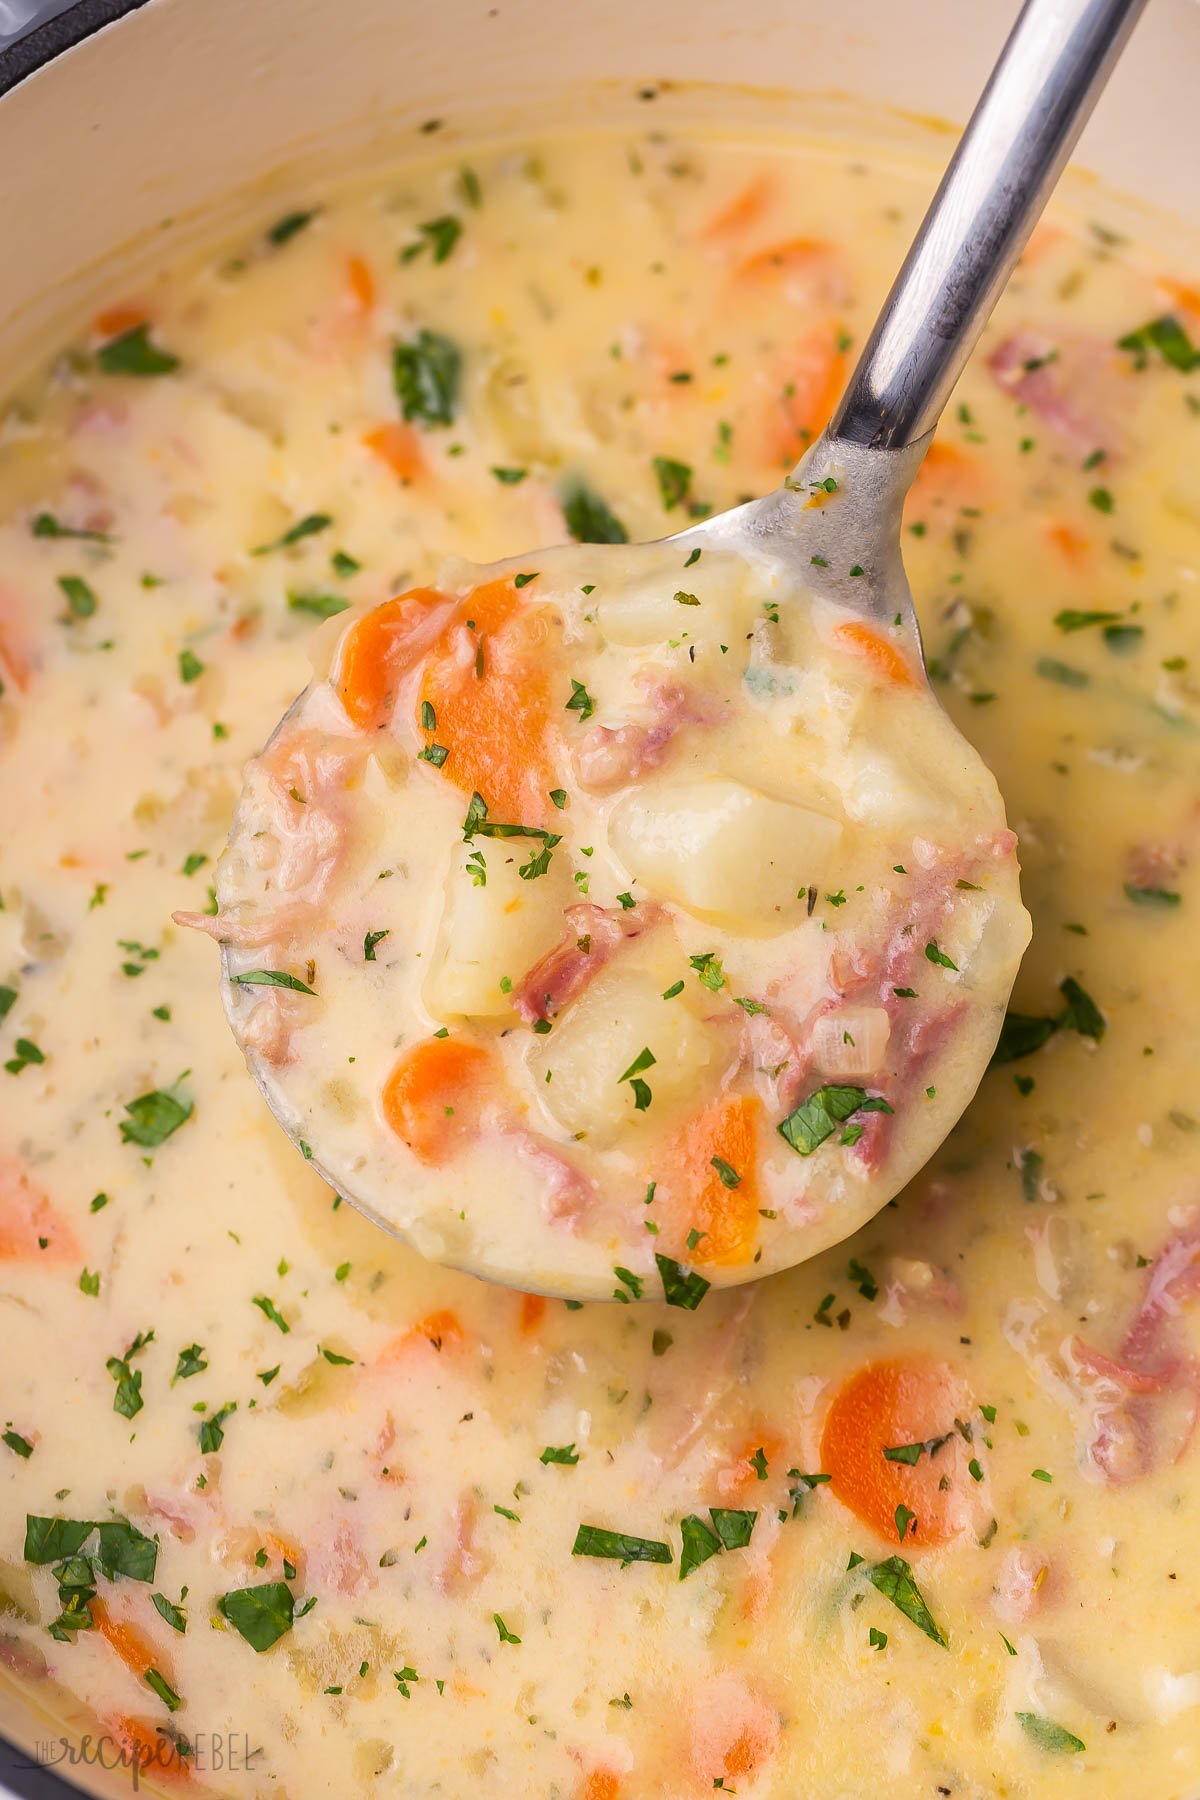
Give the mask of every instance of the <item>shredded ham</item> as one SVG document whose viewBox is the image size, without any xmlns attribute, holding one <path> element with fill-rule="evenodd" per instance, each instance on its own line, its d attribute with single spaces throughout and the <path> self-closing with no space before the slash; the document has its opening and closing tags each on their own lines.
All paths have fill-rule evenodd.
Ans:
<svg viewBox="0 0 1200 1800">
<path fill-rule="evenodd" d="M 1192 1443 L 1200 1413 L 1200 1365 L 1181 1353 L 1173 1341 L 1172 1326 L 1184 1302 L 1200 1294 L 1200 1224 L 1194 1224 L 1168 1241 L 1150 1268 L 1141 1300 L 1115 1356 L 1106 1355 L 1076 1336 L 1071 1345 L 1071 1360 L 1094 1405 L 1086 1449 L 1091 1466 L 1110 1484 L 1123 1484 L 1181 1457 Z"/>
<path fill-rule="evenodd" d="M 624 941 L 635 938 L 660 919 L 659 910 L 646 902 L 629 911 L 615 911 L 588 903 L 580 903 L 564 909 L 567 932 L 563 940 L 531 969 L 514 992 L 514 1004 L 521 1018 L 530 1024 L 550 1017 L 579 996 Z"/>
<path fill-rule="evenodd" d="M 665 680 L 648 672 L 638 680 L 648 694 L 653 714 L 648 722 L 631 722 L 619 727 L 593 726 L 574 755 L 580 785 L 594 792 L 606 792 L 634 781 L 662 764 L 675 737 L 685 725 L 708 723 L 712 717 L 712 706 L 679 682 Z"/>
<path fill-rule="evenodd" d="M 289 939 L 316 922 L 345 856 L 352 814 L 346 791 L 365 754 L 357 742 L 304 728 L 280 733 L 260 758 L 254 772 L 259 785 L 252 801 L 263 813 L 266 828 L 256 841 L 270 864 L 265 867 L 264 893 L 268 898 L 247 917 L 244 907 L 217 916 L 180 910 L 172 915 L 175 922 L 241 948 L 259 948 Z"/>
<path fill-rule="evenodd" d="M 443 1594 L 459 1595 L 473 1589 L 490 1566 L 491 1558 L 475 1546 L 475 1534 L 478 1518 L 478 1502 L 472 1493 L 466 1491 L 455 1504 L 451 1518 L 451 1545 L 435 1571 L 435 1584 Z"/>
<path fill-rule="evenodd" d="M 1103 412 L 1098 404 L 1118 376 L 1111 348 L 1105 344 L 1086 342 L 1057 346 L 1051 340 L 1028 328 L 1003 340 L 992 353 L 986 365 L 998 385 L 1037 415 L 1044 423 L 1084 454 L 1100 448 L 1114 454 L 1124 447 L 1115 395 L 1112 408 Z"/>
</svg>

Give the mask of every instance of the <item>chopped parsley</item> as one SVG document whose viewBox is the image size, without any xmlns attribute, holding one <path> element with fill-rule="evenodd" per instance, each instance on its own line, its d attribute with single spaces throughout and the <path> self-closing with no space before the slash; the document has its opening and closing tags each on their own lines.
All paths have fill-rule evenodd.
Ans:
<svg viewBox="0 0 1200 1800">
<path fill-rule="evenodd" d="M 837 1127 L 858 1111 L 892 1113 L 894 1108 L 880 1096 L 868 1096 L 866 1090 L 853 1086 L 827 1086 L 817 1090 L 778 1125 L 777 1130 L 800 1155 L 809 1156 L 832 1135 Z"/>
<path fill-rule="evenodd" d="M 217 1602 L 218 1610 L 257 1653 L 265 1652 L 280 1638 L 292 1629 L 295 1616 L 294 1598 L 291 1589 L 285 1582 L 275 1581 L 232 1591 L 220 1597 Z"/>
<path fill-rule="evenodd" d="M 321 513 L 313 513 L 304 516 L 277 538 L 252 550 L 251 555 L 261 556 L 283 549 L 289 548 L 306 538 L 326 530 L 333 522 L 332 516 Z"/>
<path fill-rule="evenodd" d="M 284 989 L 315 997 L 315 990 L 295 976 L 281 970 L 259 969 L 229 976 L 230 983 L 253 986 L 259 985 Z"/>
<path fill-rule="evenodd" d="M 150 341 L 150 326 L 143 322 L 110 339 L 99 348 L 96 357 L 98 367 L 106 374 L 151 377 L 169 374 L 180 366 L 180 358 Z"/>
<path fill-rule="evenodd" d="M 123 1106 L 127 1117 L 119 1122 L 122 1142 L 135 1144 L 147 1148 L 157 1148 L 192 1116 L 195 1102 L 181 1092 L 178 1081 L 171 1089 L 149 1091 Z"/>
<path fill-rule="evenodd" d="M 686 1310 L 695 1311 L 712 1285 L 696 1271 L 686 1271 L 678 1261 L 656 1252 L 655 1260 L 661 1279 L 666 1304 Z"/>
<path fill-rule="evenodd" d="M 462 359 L 457 345 L 445 336 L 422 329 L 413 339 L 396 343 L 393 348 L 392 372 L 394 389 L 406 422 L 419 421 L 430 426 L 449 426 L 454 420 L 459 393 Z"/>
<path fill-rule="evenodd" d="M 674 1561 L 670 1546 L 666 1543 L 586 1524 L 580 1524 L 572 1548 L 572 1556 L 584 1556 L 618 1561 L 624 1566 L 634 1562 L 645 1562 L 668 1565 Z"/>
<path fill-rule="evenodd" d="M 689 494 L 693 473 L 690 465 L 667 457 L 657 456 L 652 459 L 652 465 L 658 484 L 663 510 L 670 511 L 685 500 Z"/>
</svg>

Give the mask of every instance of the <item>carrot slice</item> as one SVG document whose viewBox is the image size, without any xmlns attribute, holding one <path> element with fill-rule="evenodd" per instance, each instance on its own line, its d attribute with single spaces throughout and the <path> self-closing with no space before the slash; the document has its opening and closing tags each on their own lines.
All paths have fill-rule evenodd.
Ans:
<svg viewBox="0 0 1200 1800">
<path fill-rule="evenodd" d="M 1081 569 L 1087 562 L 1090 549 L 1090 541 L 1085 535 L 1066 523 L 1058 523 L 1047 527 L 1047 536 L 1052 545 L 1056 548 L 1071 567 Z"/>
<path fill-rule="evenodd" d="M 858 622 L 847 622 L 834 626 L 831 635 L 838 646 L 862 658 L 878 676 L 897 686 L 913 688 L 916 684 L 914 673 L 907 659 L 899 649 L 885 637 L 868 626 Z"/>
<path fill-rule="evenodd" d="M 550 822 L 549 790 L 555 785 L 557 727 L 552 726 L 551 678 L 554 629 L 545 609 L 525 604 L 510 580 L 488 583 L 467 595 L 426 661 L 420 696 L 421 708 L 432 706 L 436 723 L 425 735 L 448 749 L 443 774 L 465 793 L 480 792 L 494 819 L 546 828 Z M 560 706 L 566 703 L 566 680 Z"/>
<path fill-rule="evenodd" d="M 580 1792 L 580 1800 L 620 1800 L 620 1784 L 617 1776 L 609 1770 L 596 1769 L 590 1772 L 586 1779 Z"/>
<path fill-rule="evenodd" d="M 126 1621 L 114 1619 L 103 1601 L 96 1597 L 89 1605 L 96 1629 L 129 1669 L 139 1676 L 159 1662 L 159 1653 L 137 1627 Z"/>
<path fill-rule="evenodd" d="M 1171 278 L 1159 278 L 1158 285 L 1178 304 L 1193 314 L 1200 315 L 1200 285 Z"/>
<path fill-rule="evenodd" d="M 134 1784 L 137 1788 L 149 1770 L 153 1779 L 191 1779 L 192 1770 L 186 1756 L 172 1739 L 145 1721 L 126 1715 L 110 1715 L 104 1721 L 104 1732 L 100 1744 L 106 1736 L 118 1749 L 126 1767 L 139 1771 Z M 110 1757 L 103 1766 L 112 1768 L 114 1760 Z"/>
<path fill-rule="evenodd" d="M 770 405 L 764 450 L 773 466 L 791 465 L 830 418 L 844 385 L 845 355 L 838 347 L 838 332 L 831 324 L 809 333 L 788 355 L 778 370 L 779 392 Z"/>
<path fill-rule="evenodd" d="M 519 1328 L 522 1333 L 527 1335 L 536 1331 L 542 1322 L 547 1309 L 547 1301 L 544 1295 L 529 1293 L 523 1293 L 520 1297 L 520 1309 Z"/>
<path fill-rule="evenodd" d="M 350 295 L 357 308 L 365 313 L 373 307 L 376 296 L 375 280 L 369 265 L 361 256 L 353 255 L 347 261 L 347 278 Z"/>
<path fill-rule="evenodd" d="M 110 339 L 119 336 L 147 322 L 147 314 L 144 308 L 127 303 L 115 305 L 101 312 L 93 319 L 93 331 L 101 339 Z"/>
<path fill-rule="evenodd" d="M 945 1543 L 958 1534 L 966 1522 L 964 1496 L 956 1480 L 957 1463 L 951 1443 L 932 1453 L 924 1448 L 913 1464 L 886 1458 L 884 1450 L 929 1443 L 954 1432 L 954 1420 L 966 1414 L 971 1403 L 962 1382 L 948 1366 L 915 1356 L 866 1364 L 844 1382 L 832 1399 L 823 1425 L 820 1463 L 837 1498 L 885 1541 L 897 1542 L 897 1507 L 904 1506 L 917 1516 L 903 1538 L 907 1546 L 920 1548 Z"/>
<path fill-rule="evenodd" d="M 717 1101 L 687 1121 L 675 1142 L 668 1190 L 679 1234 L 693 1231 L 702 1234 L 688 1254 L 696 1264 L 739 1264 L 751 1257 L 758 1235 L 757 1135 L 761 1104 L 755 1096 L 742 1096 Z"/>
<path fill-rule="evenodd" d="M 419 435 L 413 427 L 392 420 L 367 431 L 362 436 L 363 445 L 404 484 L 410 484 L 427 470 Z"/>
<path fill-rule="evenodd" d="M 832 266 L 837 254 L 833 246 L 822 240 L 796 238 L 760 249 L 743 260 L 733 272 L 736 280 L 761 282 L 765 279 L 806 271 L 815 271 Z"/>
<path fill-rule="evenodd" d="M 720 209 L 700 231 L 700 238 L 710 241 L 736 235 L 744 231 L 761 217 L 774 193 L 774 180 L 770 175 L 762 174 L 750 181 L 727 205 Z"/>
<path fill-rule="evenodd" d="M 450 1158 L 462 1137 L 473 1130 L 478 1121 L 482 1086 L 492 1069 L 491 1053 L 479 1046 L 457 1038 L 430 1038 L 406 1052 L 395 1065 L 383 1089 L 382 1102 L 385 1121 L 423 1163 L 438 1164 Z"/>
<path fill-rule="evenodd" d="M 461 1349 L 465 1341 L 464 1329 L 456 1313 L 448 1309 L 438 1309 L 412 1325 L 387 1344 L 376 1360 L 380 1366 L 404 1360 L 414 1350 L 431 1347 L 436 1352 Z"/>
<path fill-rule="evenodd" d="M 42 1258 L 54 1262 L 74 1260 L 81 1254 L 78 1241 L 70 1227 L 59 1215 L 46 1195 L 33 1185 L 25 1171 L 13 1162 L 0 1160 L 0 1262 Z"/>
<path fill-rule="evenodd" d="M 414 667 L 443 622 L 450 603 L 446 596 L 434 589 L 416 588 L 381 604 L 351 626 L 341 642 L 333 684 L 353 724 L 362 730 L 378 730 L 388 723 L 394 708 L 400 679 Z"/>
</svg>

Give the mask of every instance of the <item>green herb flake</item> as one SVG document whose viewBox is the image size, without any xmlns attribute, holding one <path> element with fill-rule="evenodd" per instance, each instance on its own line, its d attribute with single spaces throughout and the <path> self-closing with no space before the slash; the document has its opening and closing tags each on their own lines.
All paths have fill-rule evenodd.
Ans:
<svg viewBox="0 0 1200 1800">
<path fill-rule="evenodd" d="M 267 1295 L 258 1295 L 253 1297 L 252 1304 L 262 1311 L 265 1317 L 277 1327 L 282 1333 L 286 1334 L 290 1332 L 290 1326 L 278 1310 L 273 1301 Z"/>
<path fill-rule="evenodd" d="M 329 593 L 301 591 L 290 588 L 287 592 L 287 605 L 291 611 L 306 614 L 323 621 L 338 615 L 349 608 L 351 603 L 344 597 Z"/>
<path fill-rule="evenodd" d="M 664 510 L 670 511 L 685 500 L 689 492 L 694 471 L 689 464 L 666 457 L 657 456 L 652 459 L 652 467 L 657 481 Z"/>
<path fill-rule="evenodd" d="M 873 1586 L 928 1637 L 941 1647 L 948 1647 L 947 1639 L 933 1617 L 913 1577 L 911 1566 L 904 1558 L 896 1555 L 868 1568 L 867 1575 Z"/>
<path fill-rule="evenodd" d="M 1041 1749 L 1055 1754 L 1079 1754 L 1086 1750 L 1085 1742 L 1059 1724 L 1040 1715 L 1019 1710 L 1014 1716 L 1031 1741 Z"/>
<path fill-rule="evenodd" d="M 688 1514 L 680 1520 L 682 1546 L 679 1569 L 679 1581 L 683 1580 L 702 1564 L 721 1551 L 722 1545 L 717 1535 L 695 1514 Z"/>
<path fill-rule="evenodd" d="M 151 342 L 149 324 L 143 322 L 110 339 L 99 348 L 96 355 L 97 366 L 106 374 L 151 377 L 169 374 L 180 366 L 180 358 Z"/>
<path fill-rule="evenodd" d="M 232 984 L 248 986 L 265 986 L 284 989 L 316 998 L 314 990 L 299 978 L 284 971 L 267 969 L 260 969 L 232 975 L 228 978 Z"/>
<path fill-rule="evenodd" d="M 546 1446 L 540 1454 L 539 1461 L 544 1465 L 554 1465 L 573 1466 L 578 1463 L 580 1459 L 573 1442 L 562 1446 Z"/>
<path fill-rule="evenodd" d="M 94 591 L 82 577 L 72 574 L 58 577 L 57 584 L 66 599 L 71 619 L 80 620 L 92 617 L 97 612 L 98 600 Z"/>
<path fill-rule="evenodd" d="M 298 542 L 324 531 L 333 523 L 332 516 L 321 513 L 313 513 L 304 516 L 277 538 L 252 550 L 251 555 L 261 556 L 294 546 Z"/>
<path fill-rule="evenodd" d="M 264 1653 L 292 1628 L 295 1615 L 293 1593 L 286 1583 L 276 1581 L 232 1591 L 220 1597 L 217 1602 L 218 1610 L 257 1653 Z"/>
<path fill-rule="evenodd" d="M 172 1089 L 153 1090 L 124 1105 L 127 1117 L 119 1122 L 122 1142 L 134 1144 L 146 1148 L 157 1148 L 192 1116 L 195 1102 L 180 1092 L 178 1082 Z"/>
<path fill-rule="evenodd" d="M 582 1523 L 578 1528 L 572 1548 L 572 1556 L 583 1556 L 618 1561 L 624 1566 L 636 1562 L 645 1562 L 668 1565 L 674 1561 L 670 1546 L 665 1543 Z"/>
<path fill-rule="evenodd" d="M 680 1262 L 656 1252 L 655 1260 L 661 1279 L 666 1304 L 685 1310 L 695 1311 L 709 1290 L 711 1284 L 696 1271 L 686 1271 Z"/>
<path fill-rule="evenodd" d="M 392 372 L 394 389 L 406 422 L 418 421 L 430 426 L 449 426 L 454 420 L 458 400 L 462 363 L 461 352 L 453 341 L 439 334 L 422 329 L 413 339 L 396 343 L 393 348 Z"/>
</svg>

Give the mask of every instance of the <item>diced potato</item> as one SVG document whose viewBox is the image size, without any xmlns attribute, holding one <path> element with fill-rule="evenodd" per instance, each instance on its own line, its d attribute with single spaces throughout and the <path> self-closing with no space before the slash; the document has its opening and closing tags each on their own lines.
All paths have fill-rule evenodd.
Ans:
<svg viewBox="0 0 1200 1800">
<path fill-rule="evenodd" d="M 486 863 L 486 885 L 477 885 L 467 862 L 467 846 L 456 846 L 447 879 L 443 909 L 431 967 L 423 985 L 423 1002 L 434 1017 L 445 1021 L 465 1017 L 503 1017 L 511 1012 L 511 996 L 500 988 L 505 977 L 515 987 L 535 963 L 555 945 L 564 930 L 562 912 L 573 896 L 564 857 L 554 854 L 548 872 L 531 880 L 522 879 L 518 871 L 540 848 L 534 840 L 480 840 L 476 843 Z"/>
<path fill-rule="evenodd" d="M 661 572 L 631 575 L 623 585 L 605 589 L 597 600 L 595 618 L 608 643 L 631 647 L 659 644 L 686 636 L 691 640 L 731 644 L 742 641 L 753 619 L 753 603 L 747 596 L 744 568 L 739 561 L 708 554 L 703 563 L 667 576 Z M 684 602 L 676 598 L 680 592 L 689 596 Z"/>
<path fill-rule="evenodd" d="M 950 982 L 961 980 L 971 987 L 987 986 L 999 980 L 1001 971 L 1014 969 L 1029 941 L 1032 929 L 1028 915 L 1019 902 L 986 893 L 961 892 L 955 895 L 956 903 L 952 919 L 938 940 L 939 946 L 957 966 L 957 972 L 943 971 Z"/>
<path fill-rule="evenodd" d="M 664 1001 L 662 979 L 645 969 L 617 968 L 599 974 L 547 1037 L 536 1039 L 529 1056 L 530 1067 L 545 1105 L 563 1129 L 605 1145 L 642 1116 L 654 1123 L 682 1101 L 698 1107 L 712 1094 L 729 1058 L 729 1045 L 722 1031 L 699 1016 L 686 994 Z M 638 1073 L 653 1095 L 648 1109 L 639 1116 L 632 1081 L 620 1079 L 646 1049 L 656 1060 Z"/>
<path fill-rule="evenodd" d="M 846 1006 L 824 1015 L 815 1022 L 812 1034 L 813 1046 L 818 1067 L 827 1075 L 841 1077 L 862 1077 L 878 1071 L 883 1065 L 890 1035 L 890 1021 L 885 1008 Z"/>
<path fill-rule="evenodd" d="M 843 832 L 840 822 L 801 806 L 770 798 L 736 781 L 715 779 L 650 787 L 629 794 L 615 809 L 609 826 L 610 844 L 627 869 L 651 894 L 673 900 L 692 912 L 716 919 L 768 921 L 796 906 L 798 893 L 812 883 L 823 885 L 830 879 Z"/>
</svg>

